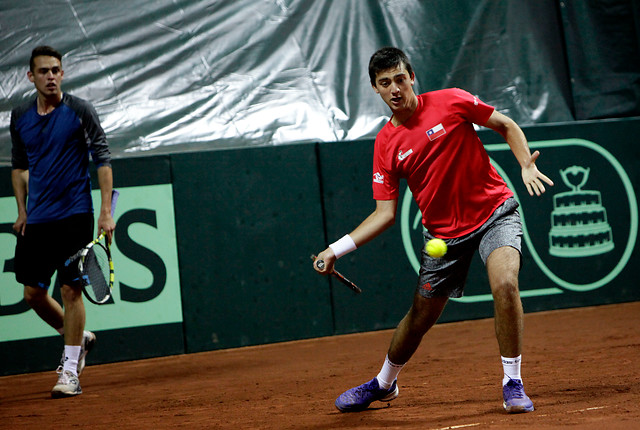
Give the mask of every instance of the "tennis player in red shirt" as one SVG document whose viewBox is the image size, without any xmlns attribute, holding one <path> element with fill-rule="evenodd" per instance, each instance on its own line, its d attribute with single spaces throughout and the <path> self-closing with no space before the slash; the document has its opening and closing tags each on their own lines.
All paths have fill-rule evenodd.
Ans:
<svg viewBox="0 0 640 430">
<path fill-rule="evenodd" d="M 376 208 L 355 230 L 333 243 L 316 258 L 325 262 L 324 268 L 313 267 L 321 274 L 330 274 L 337 259 L 370 241 L 394 224 L 399 194 L 399 180 L 405 179 L 423 216 L 425 241 L 435 237 L 445 240 L 448 252 L 441 258 L 433 258 L 423 250 L 418 284 L 412 306 L 395 331 L 381 370 L 371 381 L 346 391 L 336 399 L 335 405 L 342 412 L 365 410 L 373 401 L 390 401 L 398 396 L 397 376 L 416 350 L 425 334 L 438 320 L 449 298 L 461 298 L 473 254 L 478 251 L 486 267 L 494 301 L 496 333 L 503 365 L 503 407 L 510 413 L 534 411 L 533 403 L 525 393 L 520 372 L 523 324 L 523 310 L 518 289 L 518 276 L 521 264 L 521 245 L 522 229 L 517 203 L 511 191 L 492 165 L 473 124 L 487 127 L 501 134 L 509 145 L 521 168 L 522 179 L 530 195 L 540 196 L 553 182 L 538 170 L 535 163 L 540 154 L 536 151 L 531 154 L 525 135 L 515 122 L 464 90 L 447 89 L 416 95 L 413 89 L 415 75 L 407 57 L 400 49 L 389 47 L 374 52 L 369 64 L 369 73 L 372 86 L 392 111 L 391 118 L 378 134 L 375 142 L 372 184 Z"/>
</svg>

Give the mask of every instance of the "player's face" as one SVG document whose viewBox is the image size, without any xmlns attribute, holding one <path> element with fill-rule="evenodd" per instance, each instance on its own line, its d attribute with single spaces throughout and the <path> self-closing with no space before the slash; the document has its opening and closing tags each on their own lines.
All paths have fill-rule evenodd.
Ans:
<svg viewBox="0 0 640 430">
<path fill-rule="evenodd" d="M 381 96 L 384 101 L 391 109 L 394 113 L 406 110 L 411 110 L 414 106 L 415 95 L 413 90 L 414 80 L 414 76 L 409 74 L 403 63 L 401 66 L 379 72 L 376 76 L 376 85 L 372 88 Z"/>
<path fill-rule="evenodd" d="M 62 69 L 61 63 L 57 58 L 49 56 L 39 56 L 34 58 L 34 70 L 28 72 L 28 77 L 31 82 L 33 82 L 39 94 L 45 98 L 58 97 L 61 95 L 61 84 L 64 73 Z"/>
</svg>

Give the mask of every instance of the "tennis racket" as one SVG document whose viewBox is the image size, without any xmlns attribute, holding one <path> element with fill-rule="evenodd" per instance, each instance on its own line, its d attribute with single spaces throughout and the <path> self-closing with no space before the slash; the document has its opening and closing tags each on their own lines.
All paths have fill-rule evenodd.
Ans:
<svg viewBox="0 0 640 430">
<path fill-rule="evenodd" d="M 111 301 L 111 294 L 114 282 L 114 268 L 111 256 L 109 244 L 104 230 L 98 237 L 71 257 L 65 262 L 65 266 L 69 266 L 75 262 L 78 264 L 78 271 L 82 285 L 83 291 L 88 300 L 92 303 L 100 305 Z M 112 197 L 111 212 L 113 217 L 119 193 L 117 190 L 113 190 Z"/>
<path fill-rule="evenodd" d="M 334 269 L 331 273 L 336 279 L 345 285 L 358 294 L 362 292 L 361 288 L 347 278 L 338 271 Z M 323 270 L 325 266 L 325 262 L 322 260 L 317 260 L 315 264 L 321 270 Z M 317 258 L 314 254 L 310 257 L 314 260 Z"/>
</svg>

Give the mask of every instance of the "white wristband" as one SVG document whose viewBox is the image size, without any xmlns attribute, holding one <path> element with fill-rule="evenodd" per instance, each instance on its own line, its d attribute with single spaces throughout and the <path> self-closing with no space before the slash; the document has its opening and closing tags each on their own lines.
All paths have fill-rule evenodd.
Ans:
<svg viewBox="0 0 640 430">
<path fill-rule="evenodd" d="M 329 245 L 329 246 L 333 251 L 337 259 L 348 253 L 358 248 L 352 238 L 347 234 L 337 241 Z"/>
</svg>

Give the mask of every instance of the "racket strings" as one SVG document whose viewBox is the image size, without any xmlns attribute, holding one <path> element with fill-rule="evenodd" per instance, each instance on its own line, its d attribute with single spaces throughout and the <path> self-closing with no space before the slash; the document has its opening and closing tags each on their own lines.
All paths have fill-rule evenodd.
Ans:
<svg viewBox="0 0 640 430">
<path fill-rule="evenodd" d="M 110 271 L 109 257 L 106 249 L 99 243 L 92 247 L 84 258 L 83 271 L 83 277 L 88 285 L 91 287 L 88 291 L 93 293 L 95 299 L 100 302 L 110 295 Z"/>
</svg>

